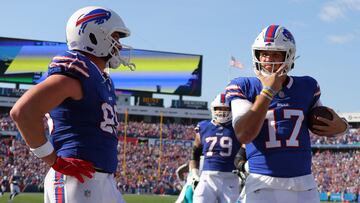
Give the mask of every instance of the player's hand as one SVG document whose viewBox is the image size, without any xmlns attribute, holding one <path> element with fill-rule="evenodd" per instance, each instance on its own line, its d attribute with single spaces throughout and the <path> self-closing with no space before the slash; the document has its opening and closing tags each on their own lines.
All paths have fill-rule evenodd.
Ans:
<svg viewBox="0 0 360 203">
<path fill-rule="evenodd" d="M 191 172 L 191 184 L 193 191 L 194 191 L 198 184 L 200 180 L 199 174 L 199 170 L 197 169 L 192 169 Z"/>
<path fill-rule="evenodd" d="M 231 171 L 238 176 L 239 176 L 239 178 L 243 181 L 245 181 L 248 175 L 248 173 L 245 169 L 245 165 L 246 161 L 240 161 L 236 167 L 236 170 Z"/>
<path fill-rule="evenodd" d="M 284 74 L 287 65 L 283 64 L 284 65 L 281 65 L 277 71 L 268 76 L 265 76 L 261 74 L 261 72 L 260 71 L 257 75 L 262 84 L 263 87 L 269 87 L 277 93 L 278 92 L 282 89 L 282 85 L 288 75 Z"/>
<path fill-rule="evenodd" d="M 321 117 L 317 117 L 318 120 L 321 121 L 326 124 L 325 126 L 319 125 L 315 125 L 313 126 L 314 130 L 312 130 L 312 132 L 318 135 L 323 136 L 330 136 L 345 132 L 347 129 L 347 123 L 342 119 L 338 116 L 338 115 L 333 109 L 329 108 L 328 109 L 331 113 L 333 115 L 333 119 L 331 120 Z"/>
<path fill-rule="evenodd" d="M 84 160 L 72 158 L 67 158 L 57 157 L 56 161 L 55 162 L 52 166 L 53 169 L 65 175 L 73 176 L 78 179 L 81 183 L 84 183 L 84 177 L 83 179 L 82 175 L 88 176 L 86 177 L 91 178 L 93 177 L 92 175 L 95 171 L 94 167 L 92 163 Z"/>
</svg>

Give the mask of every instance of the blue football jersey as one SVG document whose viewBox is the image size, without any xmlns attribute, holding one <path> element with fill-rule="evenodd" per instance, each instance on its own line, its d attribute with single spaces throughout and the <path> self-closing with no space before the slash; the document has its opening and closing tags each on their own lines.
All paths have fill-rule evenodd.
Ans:
<svg viewBox="0 0 360 203">
<path fill-rule="evenodd" d="M 199 132 L 202 146 L 203 146 L 204 163 L 203 167 L 203 171 L 213 171 L 230 172 L 235 169 L 234 160 L 236 155 L 240 148 L 240 144 L 235 135 L 231 122 L 224 124 L 220 124 L 216 125 L 210 120 L 200 122 L 197 126 L 197 131 Z"/>
<path fill-rule="evenodd" d="M 307 122 L 307 114 L 318 100 L 321 94 L 319 86 L 315 79 L 307 76 L 301 77 L 287 77 L 287 85 L 282 88 L 271 102 L 264 122 L 260 132 L 256 138 L 250 143 L 246 145 L 246 151 L 250 172 L 258 174 L 267 175 L 275 177 L 293 177 L 311 174 L 311 145 Z M 226 88 L 226 96 L 229 101 L 237 99 L 245 99 L 253 103 L 262 90 L 262 85 L 259 79 L 254 77 L 245 78 L 242 77 L 232 80 Z"/>
<path fill-rule="evenodd" d="M 117 119 L 116 98 L 113 84 L 110 78 L 99 70 L 97 66 L 93 63 L 85 56 L 78 52 L 74 51 L 68 51 L 61 55 L 55 56 L 49 66 L 48 75 L 61 74 L 74 78 L 80 81 L 84 97 L 80 100 L 66 99 L 49 113 L 53 124 L 50 134 L 50 139 L 56 151 L 58 156 L 77 158 L 92 162 L 95 166 L 107 172 L 112 173 L 116 171 L 118 159 L 117 158 L 117 142 L 118 144 L 117 131 L 118 121 Z"/>
</svg>

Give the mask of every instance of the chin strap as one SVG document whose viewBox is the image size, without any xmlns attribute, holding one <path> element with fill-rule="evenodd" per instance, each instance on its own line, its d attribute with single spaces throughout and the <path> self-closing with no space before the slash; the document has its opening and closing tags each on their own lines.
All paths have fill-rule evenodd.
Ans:
<svg viewBox="0 0 360 203">
<path fill-rule="evenodd" d="M 134 63 L 128 62 L 125 60 L 121 58 L 120 57 L 121 64 L 127 67 L 132 71 L 135 71 L 136 69 L 136 65 Z"/>
</svg>

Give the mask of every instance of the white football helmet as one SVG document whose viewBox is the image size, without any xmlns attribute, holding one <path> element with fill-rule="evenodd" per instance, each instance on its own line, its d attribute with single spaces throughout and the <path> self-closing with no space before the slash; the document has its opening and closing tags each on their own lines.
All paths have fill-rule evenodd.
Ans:
<svg viewBox="0 0 360 203">
<path fill-rule="evenodd" d="M 292 34 L 285 27 L 278 25 L 271 25 L 262 30 L 262 31 L 257 37 L 254 42 L 252 46 L 252 51 L 253 67 L 256 74 L 269 75 L 272 73 L 262 67 L 261 64 L 265 64 L 265 63 L 274 65 L 278 64 L 282 64 L 287 66 L 285 73 L 287 74 L 294 66 L 296 47 L 295 40 Z M 272 51 L 282 51 L 286 53 L 284 62 L 260 62 L 259 57 L 259 50 Z"/>
<path fill-rule="evenodd" d="M 212 101 L 211 106 L 212 119 L 219 123 L 225 123 L 231 121 L 232 117 L 231 110 L 231 108 L 228 102 L 226 102 L 225 98 L 225 94 L 221 93 L 222 94 L 217 95 L 215 99 Z M 221 109 L 217 109 L 220 107 L 222 107 Z M 223 109 L 225 106 L 226 110 Z"/>
<path fill-rule="evenodd" d="M 79 9 L 69 19 L 67 23 L 66 29 L 67 45 L 70 50 L 78 50 L 86 52 L 98 57 L 108 57 L 106 65 L 111 68 L 117 68 L 122 64 L 131 68 L 129 65 L 135 65 L 128 62 L 130 61 L 120 56 L 120 51 L 118 47 L 125 47 L 112 37 L 113 32 L 117 32 L 120 34 L 120 38 L 128 37 L 131 31 L 127 28 L 119 15 L 110 9 L 94 6 L 90 6 Z"/>
</svg>

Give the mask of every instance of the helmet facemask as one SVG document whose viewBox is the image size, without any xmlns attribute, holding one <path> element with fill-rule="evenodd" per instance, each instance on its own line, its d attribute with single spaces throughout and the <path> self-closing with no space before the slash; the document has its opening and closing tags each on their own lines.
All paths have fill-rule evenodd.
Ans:
<svg viewBox="0 0 360 203">
<path fill-rule="evenodd" d="M 286 66 L 282 74 L 287 74 L 292 68 L 294 64 L 294 62 L 289 60 L 289 54 L 284 51 L 282 51 L 285 56 L 283 61 L 276 62 L 272 61 L 268 62 L 261 62 L 260 59 L 260 51 L 263 51 L 261 50 L 257 50 L 257 49 L 253 51 L 253 53 L 255 56 L 253 58 L 253 62 L 255 65 L 255 73 L 258 75 L 268 76 L 270 75 L 283 66 Z M 272 66 L 271 70 L 266 69 L 265 67 L 266 65 L 270 65 Z M 277 68 L 275 67 L 280 66 Z M 268 51 L 270 50 L 265 50 Z"/>
<path fill-rule="evenodd" d="M 109 54 L 108 59 L 105 66 L 114 69 L 116 69 L 121 65 L 127 66 L 131 71 L 134 71 L 136 67 L 134 63 L 130 63 L 131 53 L 131 52 L 133 48 L 127 45 L 122 44 L 118 41 L 111 35 L 107 35 L 107 37 L 106 38 L 110 45 L 108 52 Z"/>
<path fill-rule="evenodd" d="M 219 123 L 225 123 L 229 122 L 232 118 L 231 115 L 231 111 L 230 107 L 214 107 L 212 110 L 212 116 L 213 120 L 214 120 Z"/>
</svg>

